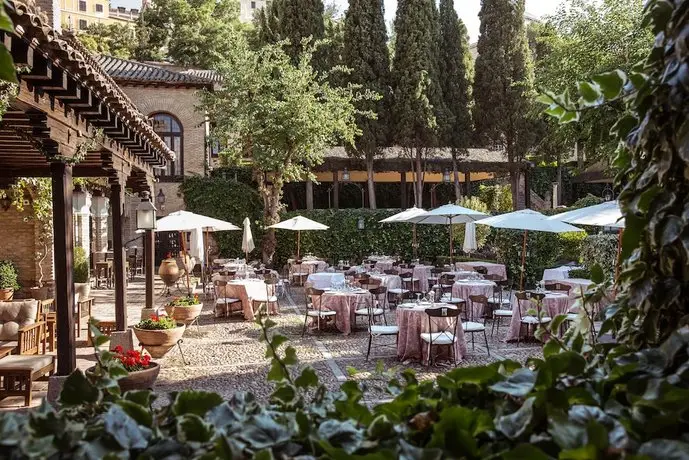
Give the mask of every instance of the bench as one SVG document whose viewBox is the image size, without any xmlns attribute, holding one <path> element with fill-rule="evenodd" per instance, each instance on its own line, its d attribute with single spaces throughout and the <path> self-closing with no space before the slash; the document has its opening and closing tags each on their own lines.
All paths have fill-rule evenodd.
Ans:
<svg viewBox="0 0 689 460">
<path fill-rule="evenodd" d="M 49 355 L 11 355 L 0 359 L 0 400 L 13 396 L 23 396 L 24 400 L 25 406 L 29 406 L 32 398 L 32 383 L 37 380 L 51 376 L 55 370 L 55 356 Z"/>
</svg>

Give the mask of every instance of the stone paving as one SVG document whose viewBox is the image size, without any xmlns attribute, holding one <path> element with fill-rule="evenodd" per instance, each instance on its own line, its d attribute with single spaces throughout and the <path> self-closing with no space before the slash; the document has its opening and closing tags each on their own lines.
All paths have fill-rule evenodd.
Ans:
<svg viewBox="0 0 689 460">
<path fill-rule="evenodd" d="M 244 320 L 239 314 L 232 318 L 214 319 L 213 314 L 213 301 L 209 299 L 205 303 L 199 326 L 191 326 L 185 333 L 181 349 L 175 348 L 159 361 L 161 370 L 155 389 L 160 395 L 188 388 L 217 392 L 226 397 L 237 391 L 250 391 L 261 399 L 267 398 L 273 388 L 266 380 L 270 362 L 265 358 L 265 344 L 259 341 L 260 330 L 258 325 Z M 375 372 L 380 360 L 388 376 L 409 368 L 413 368 L 421 379 L 433 379 L 438 374 L 450 370 L 452 365 L 442 363 L 429 367 L 417 362 L 399 362 L 392 348 L 377 348 L 376 344 L 385 342 L 384 338 L 375 339 L 370 362 L 365 361 L 368 335 L 363 323 L 347 337 L 335 331 L 309 332 L 302 338 L 301 333 L 304 320 L 304 297 L 302 288 L 293 288 L 281 302 L 281 315 L 272 317 L 277 323 L 276 330 L 287 336 L 290 344 L 296 348 L 300 363 L 312 366 L 323 383 L 330 389 L 336 389 L 349 378 L 371 384 L 366 396 L 370 403 L 389 397 L 381 390 L 375 390 L 376 385 L 383 377 Z M 475 366 L 503 359 L 511 359 L 523 363 L 527 358 L 541 356 L 541 347 L 537 345 L 506 343 L 497 335 L 489 338 L 490 357 L 482 342 L 477 340 L 475 351 L 468 347 L 469 354 L 458 366 Z M 144 279 L 136 279 L 128 285 L 128 322 L 131 326 L 139 321 L 141 308 L 144 304 Z M 112 290 L 92 290 L 92 296 L 97 300 L 93 314 L 98 320 L 114 320 L 114 296 Z M 93 352 L 82 340 L 78 349 L 78 367 L 84 369 L 94 364 Z M 47 383 L 39 382 L 34 385 L 34 405 L 39 404 L 47 388 Z M 0 403 L 0 409 L 19 407 L 23 401 L 18 398 L 8 398 Z M 156 305 L 163 306 L 169 298 L 157 296 Z M 388 317 L 388 324 L 394 324 L 394 311 Z M 162 284 L 157 280 L 157 294 L 161 292 Z M 507 328 L 503 326 L 500 336 L 507 332 Z M 189 364 L 185 365 L 182 354 Z M 81 338 L 87 337 L 84 330 Z"/>
</svg>

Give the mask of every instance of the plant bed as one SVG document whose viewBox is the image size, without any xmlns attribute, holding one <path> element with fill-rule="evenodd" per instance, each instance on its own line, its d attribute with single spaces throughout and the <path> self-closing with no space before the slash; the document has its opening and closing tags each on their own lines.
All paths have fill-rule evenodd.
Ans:
<svg viewBox="0 0 689 460">
<path fill-rule="evenodd" d="M 191 296 L 179 297 L 174 299 L 165 306 L 165 309 L 168 315 L 178 322 L 184 323 L 187 325 L 196 320 L 202 311 L 203 305 L 196 294 Z"/>
<path fill-rule="evenodd" d="M 162 358 L 181 338 L 187 326 L 183 323 L 176 323 L 175 320 L 169 317 L 153 315 L 150 319 L 144 320 L 132 328 L 139 342 L 143 347 L 154 358 Z"/>
<path fill-rule="evenodd" d="M 120 362 L 127 371 L 128 375 L 119 379 L 118 384 L 122 393 L 132 390 L 147 390 L 152 389 L 156 381 L 160 371 L 160 367 L 158 363 L 150 361 L 151 356 L 143 353 L 137 350 L 131 350 L 125 353 L 121 346 L 117 346 L 114 350 L 116 354 L 114 359 Z M 96 365 L 86 370 L 86 375 L 93 376 L 96 372 Z"/>
</svg>

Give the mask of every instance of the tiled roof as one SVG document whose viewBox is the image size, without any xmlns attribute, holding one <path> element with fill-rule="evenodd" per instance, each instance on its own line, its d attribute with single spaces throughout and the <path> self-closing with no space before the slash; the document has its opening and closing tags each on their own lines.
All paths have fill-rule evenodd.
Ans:
<svg viewBox="0 0 689 460">
<path fill-rule="evenodd" d="M 211 75 L 212 71 L 173 71 L 160 66 L 108 56 L 102 55 L 97 58 L 103 68 L 115 81 L 128 82 L 154 83 L 186 85 L 195 86 L 204 86 L 212 84 L 212 80 L 204 78 L 205 74 Z"/>
<path fill-rule="evenodd" d="M 221 79 L 220 75 L 218 75 L 215 71 L 211 70 L 195 69 L 189 69 L 181 72 L 181 73 L 194 76 L 205 80 L 210 81 L 217 83 L 220 83 Z"/>
</svg>

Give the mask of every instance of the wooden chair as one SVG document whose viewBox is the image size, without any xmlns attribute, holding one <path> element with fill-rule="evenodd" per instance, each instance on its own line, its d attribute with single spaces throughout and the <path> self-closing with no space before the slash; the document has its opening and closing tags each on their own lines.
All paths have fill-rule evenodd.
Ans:
<svg viewBox="0 0 689 460">
<path fill-rule="evenodd" d="M 242 311 L 242 304 L 241 299 L 235 298 L 227 297 L 227 281 L 221 280 L 216 280 L 213 282 L 215 293 L 215 318 L 218 318 L 222 316 L 229 317 L 233 311 L 232 306 L 235 305 L 239 305 L 239 311 Z M 222 315 L 218 314 L 222 312 Z"/>
<path fill-rule="evenodd" d="M 290 271 L 290 282 L 295 285 L 304 286 L 304 284 L 309 275 L 308 270 L 304 271 L 304 265 L 299 261 L 292 264 Z"/>
<path fill-rule="evenodd" d="M 484 266 L 475 266 L 473 270 L 482 275 L 487 275 L 488 273 L 488 271 L 486 267 Z"/>
<path fill-rule="evenodd" d="M 414 290 L 418 288 L 419 284 L 419 280 L 415 280 L 413 275 L 413 271 L 416 265 L 411 264 L 404 266 L 400 265 L 400 276 L 402 280 L 402 285 L 404 289 L 410 290 Z"/>
<path fill-rule="evenodd" d="M 367 308 L 368 326 L 368 330 L 369 338 L 367 350 L 366 361 L 368 361 L 371 351 L 372 342 L 374 338 L 394 336 L 396 337 L 394 348 L 396 351 L 399 338 L 399 330 L 398 326 L 392 325 L 388 325 L 386 320 L 385 325 L 375 324 L 376 314 L 377 309 L 373 301 Z M 382 295 L 384 300 L 386 297 L 386 287 L 382 287 L 371 290 L 372 296 L 374 297 Z M 392 345 L 379 344 L 376 348 L 387 347 L 392 347 Z M 384 312 L 382 317 L 385 318 Z M 384 310 L 384 303 L 382 309 Z"/>
<path fill-rule="evenodd" d="M 317 328 L 320 332 L 320 322 L 321 318 L 327 319 L 328 318 L 333 318 L 337 315 L 335 311 L 327 310 L 322 310 L 322 296 L 325 291 L 311 287 L 307 287 L 305 290 L 306 301 L 305 299 L 306 312 L 302 334 L 302 338 L 304 336 L 309 318 L 316 318 L 317 322 Z"/>
<path fill-rule="evenodd" d="M 24 396 L 24 406 L 30 406 L 32 397 L 32 382 L 51 376 L 55 370 L 55 356 L 51 355 L 11 355 L 0 359 L 0 400 L 13 396 Z"/>
<path fill-rule="evenodd" d="M 397 270 L 391 269 L 387 269 L 389 270 L 383 270 L 383 273 L 387 275 L 396 275 L 398 274 Z"/>
<path fill-rule="evenodd" d="M 439 282 L 440 277 L 443 272 L 443 268 L 433 268 L 429 271 L 431 272 L 431 276 L 428 278 L 428 282 L 430 286 L 435 289 L 437 286 Z"/>
<path fill-rule="evenodd" d="M 546 295 L 545 294 L 533 295 L 523 291 L 519 291 L 514 294 L 517 299 L 518 308 L 518 312 L 521 324 L 526 326 L 526 338 L 535 336 L 535 331 L 538 326 L 549 323 L 551 318 L 541 314 L 540 300 Z M 536 316 L 524 314 L 533 306 L 536 310 Z M 536 304 L 532 305 L 531 300 L 533 297 L 537 300 Z M 529 334 L 531 327 L 533 327 L 533 334 Z M 521 337 L 521 332 L 518 337 L 518 343 Z"/>
<path fill-rule="evenodd" d="M 264 279 L 264 283 L 266 288 L 266 305 L 269 313 L 271 310 L 270 305 L 273 304 L 276 306 L 275 313 L 279 313 L 280 308 L 278 296 L 278 290 L 279 278 L 275 274 L 268 276 Z"/>
<path fill-rule="evenodd" d="M 476 333 L 483 333 L 488 356 L 490 356 L 489 346 L 487 339 L 485 323 L 485 317 L 481 318 L 476 318 L 474 312 L 475 311 L 474 304 L 482 304 L 485 312 L 488 306 L 488 300 L 486 296 L 482 295 L 470 295 L 469 298 L 470 304 L 467 308 L 469 317 L 469 321 L 462 324 L 465 333 L 471 333 L 472 350 L 475 350 L 475 341 L 474 337 Z"/>
<path fill-rule="evenodd" d="M 457 339 L 459 320 L 459 309 L 445 307 L 429 308 L 425 310 L 428 318 L 428 332 L 421 333 L 420 337 L 423 342 L 428 345 L 428 360 L 430 366 L 433 362 L 433 358 L 432 351 L 434 346 L 450 346 L 452 356 L 454 365 L 457 366 L 457 359 L 455 345 Z"/>
<path fill-rule="evenodd" d="M 504 297 L 504 292 L 501 285 L 497 284 L 493 290 L 493 296 L 486 301 L 490 309 L 492 317 L 491 336 L 493 336 L 496 329 L 497 329 L 499 335 L 499 330 L 502 318 L 511 318 L 513 314 L 511 304 L 510 295 Z"/>
<path fill-rule="evenodd" d="M 76 336 L 81 338 L 81 329 L 82 319 L 91 317 L 93 307 L 95 300 L 94 298 L 88 298 L 84 299 L 77 299 L 75 306 L 75 320 Z"/>
<path fill-rule="evenodd" d="M 563 283 L 556 282 L 554 283 L 545 284 L 545 289 L 548 291 L 559 292 L 563 292 L 569 295 L 571 290 L 571 286 Z"/>
<path fill-rule="evenodd" d="M 364 308 L 355 310 L 355 326 L 357 317 L 363 316 L 367 317 L 372 315 L 374 319 L 382 316 L 385 323 L 387 326 L 387 321 L 385 315 L 385 309 L 387 293 L 387 288 L 379 286 L 368 290 L 371 294 L 371 303 Z"/>
<path fill-rule="evenodd" d="M 99 321 L 95 326 L 100 332 L 102 334 L 109 337 L 112 333 L 117 331 L 117 326 L 115 321 Z M 92 334 L 90 326 L 87 330 L 87 345 L 92 347 L 93 343 L 93 339 Z"/>
</svg>

